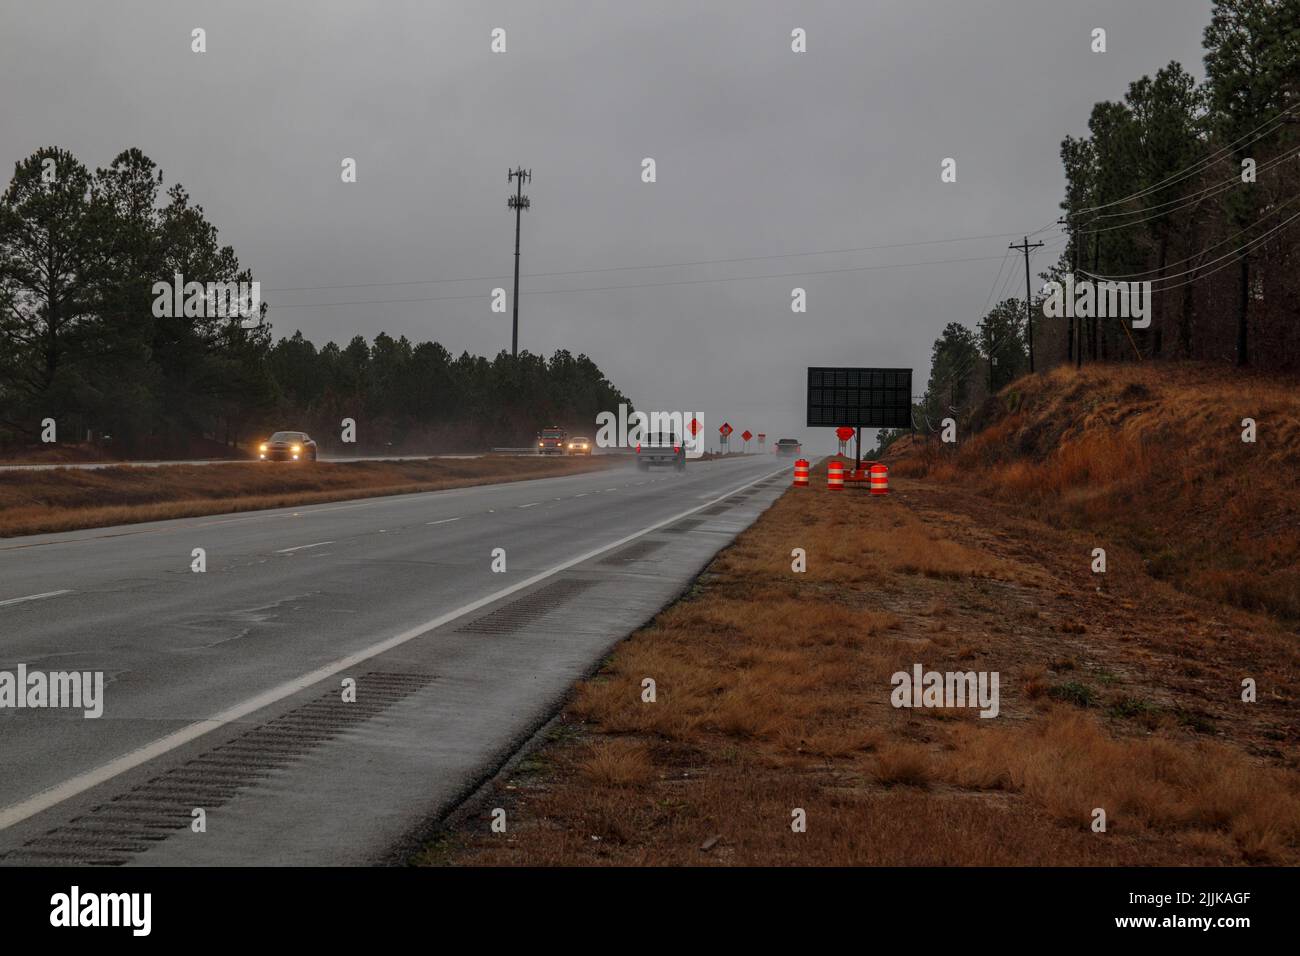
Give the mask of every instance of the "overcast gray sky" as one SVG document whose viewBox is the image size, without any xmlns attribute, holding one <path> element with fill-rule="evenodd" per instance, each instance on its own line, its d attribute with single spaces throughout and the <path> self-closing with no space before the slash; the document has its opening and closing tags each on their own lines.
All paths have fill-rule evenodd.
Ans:
<svg viewBox="0 0 1300 956">
<path fill-rule="evenodd" d="M 519 346 L 545 355 L 560 347 L 589 354 L 638 407 L 702 412 L 711 433 L 720 421 L 833 450 L 833 436 L 804 427 L 804 368 L 817 364 L 913 367 L 915 392 L 924 386 L 931 342 L 948 321 L 976 323 L 1011 237 L 810 256 L 792 254 L 1035 230 L 1055 220 L 1063 187 L 1057 146 L 1066 133 L 1082 134 L 1093 102 L 1122 96 L 1129 82 L 1176 58 L 1198 78 L 1210 0 L 858 0 L 854 2 L 554 2 L 266 2 L 0 0 L 0 159 L 6 167 L 44 145 L 65 146 L 92 168 L 137 145 L 189 191 L 262 285 L 277 337 L 299 329 L 317 344 L 385 331 L 489 356 L 510 345 L 510 316 L 489 312 L 490 288 L 510 285 L 514 220 L 506 207 L 508 167 L 532 167 L 531 210 L 524 215 L 523 273 L 548 273 L 775 256 L 752 261 L 524 278 Z M 808 314 L 791 314 L 794 286 L 808 291 Z M 944 157 L 957 159 L 957 183 L 939 182 Z M 357 159 L 357 183 L 339 180 L 343 157 Z M 1107 53 L 1089 52 L 1094 27 L 1107 30 Z M 506 29 L 507 53 L 490 52 L 490 32 Z M 207 53 L 189 50 L 195 26 L 207 30 Z M 641 183 L 644 157 L 657 161 L 657 183 Z M 795 27 L 807 30 L 807 53 L 790 51 Z M 961 258 L 980 260 L 903 268 L 896 264 Z"/>
</svg>

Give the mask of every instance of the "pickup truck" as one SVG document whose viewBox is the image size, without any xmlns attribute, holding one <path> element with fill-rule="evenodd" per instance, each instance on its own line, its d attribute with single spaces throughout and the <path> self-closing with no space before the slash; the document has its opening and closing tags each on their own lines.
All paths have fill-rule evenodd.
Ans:
<svg viewBox="0 0 1300 956">
<path fill-rule="evenodd" d="M 778 457 L 791 457 L 799 454 L 801 450 L 801 445 L 797 440 L 789 438 L 784 438 L 779 440 L 775 443 L 774 450 Z"/>
<path fill-rule="evenodd" d="M 685 451 L 684 442 L 673 432 L 658 432 L 644 435 L 636 446 L 636 459 L 638 469 L 645 471 L 653 465 L 672 465 L 676 471 L 685 471 Z"/>
</svg>

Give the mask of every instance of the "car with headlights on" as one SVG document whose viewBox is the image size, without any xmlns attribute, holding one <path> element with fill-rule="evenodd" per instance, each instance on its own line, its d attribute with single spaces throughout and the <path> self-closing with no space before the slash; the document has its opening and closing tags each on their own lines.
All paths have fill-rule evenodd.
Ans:
<svg viewBox="0 0 1300 956">
<path fill-rule="evenodd" d="M 317 461 L 317 444 L 303 431 L 277 431 L 258 446 L 259 460 L 272 461 Z"/>
<path fill-rule="evenodd" d="M 568 440 L 567 449 L 568 455 L 592 455 L 592 443 L 591 439 L 584 437 L 572 437 Z"/>
</svg>

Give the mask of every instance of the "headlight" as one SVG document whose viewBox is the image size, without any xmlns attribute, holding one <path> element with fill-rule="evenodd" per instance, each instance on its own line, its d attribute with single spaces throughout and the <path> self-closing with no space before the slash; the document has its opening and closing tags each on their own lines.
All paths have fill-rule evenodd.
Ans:
<svg viewBox="0 0 1300 956">
<path fill-rule="evenodd" d="M 266 443 L 262 443 L 259 448 L 259 451 L 264 452 L 268 451 L 268 446 Z"/>
<path fill-rule="evenodd" d="M 544 442 L 539 441 L 538 444 L 539 447 L 544 447 Z"/>
<path fill-rule="evenodd" d="M 301 451 L 301 445 L 293 445 L 292 448 L 292 452 L 296 454 Z"/>
</svg>

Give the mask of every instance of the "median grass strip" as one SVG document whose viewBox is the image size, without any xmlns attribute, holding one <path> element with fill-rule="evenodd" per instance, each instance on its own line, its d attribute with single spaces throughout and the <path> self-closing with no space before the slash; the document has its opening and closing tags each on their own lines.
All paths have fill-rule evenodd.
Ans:
<svg viewBox="0 0 1300 956">
<path fill-rule="evenodd" d="M 426 847 L 415 862 L 430 864 L 1144 865 L 1294 863 L 1300 861 L 1300 787 L 1295 637 L 1270 618 L 1188 597 L 1126 565 L 1124 583 L 1099 582 L 1088 568 L 1088 538 L 1021 517 L 1008 517 L 985 498 L 921 481 L 896 481 L 893 496 L 873 499 L 856 489 L 828 493 L 820 468 L 810 489 L 789 491 L 712 563 L 689 593 L 622 644 L 594 676 L 577 685 L 548 739 Z M 891 676 L 918 663 L 927 670 L 1000 673 L 1000 715 L 982 720 L 975 708 L 893 708 Z M 1259 701 L 1242 703 L 1239 684 L 1245 675 L 1258 681 Z M 807 573 L 791 572 L 792 548 L 807 550 Z M 507 832 L 493 833 L 491 810 L 506 809 Z M 1098 807 L 1106 813 L 1106 832 L 1091 829 Z M 655 702 L 643 701 L 645 678 L 655 680 Z M 791 829 L 799 810 L 807 816 L 806 833 Z"/>
<path fill-rule="evenodd" d="M 478 458 L 393 461 L 229 464 L 0 471 L 0 538 L 185 517 L 304 505 L 582 473 L 610 468 L 619 460 L 607 457 L 559 458 L 487 456 Z"/>
</svg>

